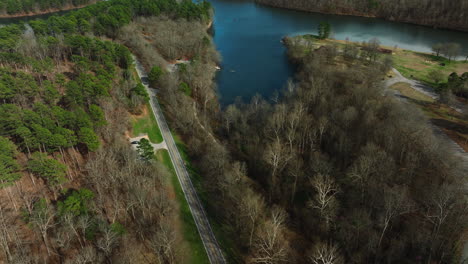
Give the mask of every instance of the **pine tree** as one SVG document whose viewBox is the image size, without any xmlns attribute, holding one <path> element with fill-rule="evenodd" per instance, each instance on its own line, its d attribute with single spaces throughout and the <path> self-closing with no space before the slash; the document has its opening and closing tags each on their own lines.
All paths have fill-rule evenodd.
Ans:
<svg viewBox="0 0 468 264">
<path fill-rule="evenodd" d="M 153 147 L 149 141 L 149 140 L 143 138 L 143 139 L 140 140 L 138 145 L 137 148 L 139 154 L 143 159 L 148 161 L 155 158 L 154 150 Z"/>
</svg>

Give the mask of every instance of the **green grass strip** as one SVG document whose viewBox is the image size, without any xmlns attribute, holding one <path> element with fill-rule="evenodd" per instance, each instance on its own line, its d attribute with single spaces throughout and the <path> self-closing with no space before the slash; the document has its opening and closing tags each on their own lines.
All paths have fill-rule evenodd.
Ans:
<svg viewBox="0 0 468 264">
<path fill-rule="evenodd" d="M 207 255 L 202 241 L 199 234 L 188 204 L 186 200 L 180 184 L 177 177 L 176 173 L 167 150 L 159 150 L 157 153 L 157 159 L 165 165 L 169 170 L 171 174 L 171 182 L 174 187 L 176 197 L 179 202 L 180 208 L 180 216 L 182 221 L 183 229 L 183 234 L 184 240 L 188 242 L 190 248 L 191 254 L 191 258 L 189 263 L 200 264 L 210 263 Z"/>
<path fill-rule="evenodd" d="M 148 134 L 150 141 L 157 144 L 162 142 L 163 138 L 154 116 L 150 109 L 152 109 L 147 104 L 148 114 L 142 117 L 138 117 L 134 120 L 132 121 L 133 133 L 134 136 L 137 136 L 141 134 Z"/>
</svg>

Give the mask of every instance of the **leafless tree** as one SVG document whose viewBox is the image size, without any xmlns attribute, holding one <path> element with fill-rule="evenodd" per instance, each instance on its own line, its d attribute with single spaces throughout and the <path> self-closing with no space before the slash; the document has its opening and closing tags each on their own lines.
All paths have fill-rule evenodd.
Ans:
<svg viewBox="0 0 468 264">
<path fill-rule="evenodd" d="M 246 194 L 242 198 L 241 205 L 241 209 L 243 213 L 249 220 L 250 229 L 249 242 L 249 246 L 251 246 L 253 237 L 262 214 L 264 210 L 264 201 L 259 195 L 255 194 L 252 190 L 248 189 Z"/>
<path fill-rule="evenodd" d="M 223 116 L 224 118 L 225 128 L 228 134 L 230 133 L 230 127 L 231 125 L 236 119 L 239 115 L 240 113 L 238 109 L 237 109 L 235 105 L 229 105 L 226 109 L 225 113 Z"/>
<path fill-rule="evenodd" d="M 268 145 L 264 155 L 265 162 L 271 167 L 271 174 L 269 179 L 270 187 L 270 199 L 272 194 L 276 193 L 276 189 L 278 188 L 278 182 L 279 172 L 284 168 L 291 157 L 291 154 L 286 146 L 277 138 L 272 143 Z"/>
<path fill-rule="evenodd" d="M 96 243 L 97 248 L 103 251 L 106 256 L 108 256 L 112 253 L 113 249 L 117 246 L 119 238 L 118 234 L 108 225 L 106 224 L 101 225 L 102 231 L 102 235 L 97 241 L 97 245 Z"/>
<path fill-rule="evenodd" d="M 9 230 L 4 213 L 4 208 L 0 208 L 0 244 L 5 254 L 7 260 L 11 262 L 12 256 L 9 244 L 9 238 L 10 236 L 8 230 Z"/>
<path fill-rule="evenodd" d="M 312 208 L 319 210 L 321 216 L 326 222 L 326 227 L 328 228 L 330 223 L 336 214 L 338 203 L 336 196 L 339 191 L 338 185 L 337 185 L 332 177 L 328 175 L 319 173 L 311 179 L 311 185 L 315 190 L 316 193 L 313 200 L 309 203 Z"/>
<path fill-rule="evenodd" d="M 271 218 L 266 221 L 257 231 L 257 237 L 253 247 L 254 252 L 253 253 L 252 263 L 273 264 L 284 263 L 287 261 L 287 257 L 289 253 L 289 247 L 288 243 L 284 238 L 283 231 L 287 213 L 277 208 L 272 211 Z"/>
<path fill-rule="evenodd" d="M 48 242 L 48 231 L 57 224 L 54 221 L 56 216 L 56 212 L 52 205 L 48 202 L 44 200 L 40 200 L 42 201 L 36 203 L 35 207 L 32 214 L 30 216 L 30 222 L 37 228 L 41 235 L 49 257 L 52 253 Z"/>
<path fill-rule="evenodd" d="M 313 250 L 309 253 L 308 260 L 309 258 L 310 263 L 317 264 L 340 264 L 344 263 L 343 259 L 339 251 L 337 246 L 331 243 L 328 243 L 320 242 L 315 245 Z"/>
<path fill-rule="evenodd" d="M 150 246 L 155 254 L 158 258 L 160 263 L 169 263 L 167 264 L 177 263 L 176 240 L 176 235 L 172 226 L 168 221 L 170 219 L 166 219 L 159 222 L 156 232 L 151 236 L 150 241 Z"/>
<path fill-rule="evenodd" d="M 73 259 L 65 263 L 76 264 L 86 264 L 97 263 L 98 261 L 97 254 L 95 248 L 92 246 L 87 246 L 83 248 L 82 248 L 78 253 Z"/>
<path fill-rule="evenodd" d="M 383 190 L 384 210 L 383 214 L 381 216 L 382 228 L 378 244 L 378 247 L 380 247 L 385 233 L 390 226 L 392 220 L 398 216 L 402 214 L 406 213 L 412 210 L 413 205 L 411 201 L 408 196 L 408 190 L 404 187 L 398 187 L 388 188 L 388 187 Z"/>
<path fill-rule="evenodd" d="M 297 156 L 293 156 L 290 163 L 291 163 L 291 168 L 289 169 L 289 173 L 293 178 L 293 180 L 291 190 L 291 204 L 294 200 L 294 198 L 296 194 L 297 189 L 297 185 L 299 181 L 302 181 L 302 179 L 305 175 L 304 169 L 303 164 L 304 166 L 302 159 L 296 155 Z"/>
</svg>

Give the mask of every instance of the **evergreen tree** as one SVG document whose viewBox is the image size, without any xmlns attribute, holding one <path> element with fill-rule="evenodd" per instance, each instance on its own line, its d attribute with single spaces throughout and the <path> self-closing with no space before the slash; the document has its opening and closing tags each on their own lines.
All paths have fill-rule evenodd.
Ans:
<svg viewBox="0 0 468 264">
<path fill-rule="evenodd" d="M 318 31 L 318 35 L 320 39 L 326 39 L 330 36 L 331 30 L 331 25 L 327 22 L 322 22 L 319 24 Z"/>
<path fill-rule="evenodd" d="M 139 83 L 135 86 L 136 87 L 132 89 L 132 92 L 138 95 L 143 97 L 148 100 L 149 98 L 149 96 L 144 86 L 142 85 L 144 84 Z"/>
<path fill-rule="evenodd" d="M 79 141 L 81 143 L 87 146 L 88 150 L 91 151 L 95 151 L 99 148 L 100 144 L 98 136 L 95 133 L 92 129 L 86 127 L 82 127 L 84 128 L 81 128 L 78 135 Z"/>
<path fill-rule="evenodd" d="M 148 161 L 154 159 L 155 157 L 154 149 L 150 142 L 146 139 L 144 138 L 140 140 L 137 147 L 137 150 L 139 154 L 143 159 Z"/>
<path fill-rule="evenodd" d="M 54 185 L 63 183 L 67 179 L 65 179 L 67 168 L 65 165 L 56 160 L 52 158 L 47 157 L 44 153 L 37 152 L 32 155 L 31 161 L 29 159 L 28 166 L 29 170 L 36 175 L 47 180 L 49 184 Z"/>
<path fill-rule="evenodd" d="M 9 185 L 13 182 L 20 178 L 21 176 L 19 172 L 20 166 L 14 158 L 16 154 L 16 147 L 13 142 L 6 138 L 0 136 L 0 185 L 1 187 Z"/>
<path fill-rule="evenodd" d="M 90 190 L 85 188 L 83 188 L 77 191 L 74 191 L 69 195 L 67 197 L 64 201 L 58 201 L 58 210 L 60 215 L 71 214 L 76 217 L 82 215 L 89 213 L 88 204 L 94 197 L 94 193 Z"/>
<path fill-rule="evenodd" d="M 148 78 L 150 82 L 153 87 L 156 87 L 158 82 L 159 81 L 161 76 L 162 76 L 163 72 L 161 68 L 157 66 L 154 66 L 151 70 L 149 74 L 148 73 Z"/>
</svg>

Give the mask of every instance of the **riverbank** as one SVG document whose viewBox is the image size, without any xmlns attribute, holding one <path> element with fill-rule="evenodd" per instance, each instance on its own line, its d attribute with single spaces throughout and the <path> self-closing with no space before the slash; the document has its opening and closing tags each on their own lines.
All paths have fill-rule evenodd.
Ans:
<svg viewBox="0 0 468 264">
<path fill-rule="evenodd" d="M 433 87 L 437 85 L 432 74 L 436 71 L 440 72 L 445 77 L 437 83 L 442 84 L 446 83 L 449 75 L 454 72 L 460 75 L 468 71 L 468 59 L 458 60 L 450 60 L 441 56 L 437 56 L 431 53 L 425 52 L 419 52 L 410 50 L 402 49 L 397 46 L 392 47 L 381 45 L 380 50 L 381 53 L 391 55 L 394 63 L 394 66 L 404 77 L 414 79 L 422 82 Z M 362 49 L 362 43 L 355 42 L 352 40 L 319 39 L 312 35 L 303 35 L 307 39 L 313 41 L 314 45 L 337 45 L 338 48 L 343 49 L 347 45 L 351 45 Z"/>
<path fill-rule="evenodd" d="M 49 9 L 33 12 L 24 13 L 8 14 L 0 14 L 0 19 L 19 18 L 25 18 L 44 15 L 60 12 L 67 11 L 71 11 L 83 8 L 96 3 L 100 1 L 98 0 L 94 0 L 87 4 L 74 6 L 68 6 L 61 8 L 55 8 Z"/>
<path fill-rule="evenodd" d="M 438 29 L 445 29 L 468 32 L 468 17 L 463 16 L 456 8 L 452 7 L 448 12 L 453 13 L 453 17 L 457 17 L 457 19 L 448 19 L 446 15 L 441 11 L 428 14 L 417 7 L 419 12 L 414 14 L 408 6 L 408 10 L 402 9 L 398 12 L 390 13 L 399 7 L 387 7 L 389 3 L 380 4 L 375 1 L 369 1 L 369 6 L 346 6 L 349 4 L 338 1 L 332 1 L 328 4 L 316 3 L 314 1 L 294 0 L 285 1 L 279 0 L 253 0 L 259 4 L 279 8 L 318 13 L 325 14 L 352 16 L 375 18 L 379 18 L 391 21 L 426 26 Z M 366 11 L 358 10 L 362 9 Z"/>
<path fill-rule="evenodd" d="M 413 103 L 425 113 L 429 120 L 462 148 L 468 152 L 468 121 L 464 118 L 464 114 L 454 108 L 452 104 L 449 105 L 438 102 L 438 95 L 430 96 L 415 89 L 406 83 L 398 82 L 388 88 L 397 91 L 398 96 L 402 97 Z M 461 74 L 468 71 L 468 62 L 462 61 L 450 61 L 446 58 L 438 57 L 429 53 L 418 52 L 400 49 L 396 47 L 391 47 L 381 46 L 380 50 L 392 58 L 394 68 L 406 78 L 415 80 L 426 87 L 435 87 L 435 82 L 431 78 L 432 72 L 439 71 L 445 77 L 438 84 L 446 83 L 449 75 L 453 72 Z M 335 46 L 338 52 L 343 52 L 347 46 L 362 49 L 363 45 L 359 43 L 348 41 L 328 39 L 323 40 L 311 35 L 294 37 L 305 39 L 304 45 L 310 46 L 306 52 L 318 49 L 322 47 Z M 455 99 L 455 103 L 463 108 L 467 105 L 461 98 Z M 396 78 L 394 73 L 390 71 L 385 78 L 389 80 Z M 341 63 L 347 63 L 347 59 L 342 58 Z"/>
</svg>

